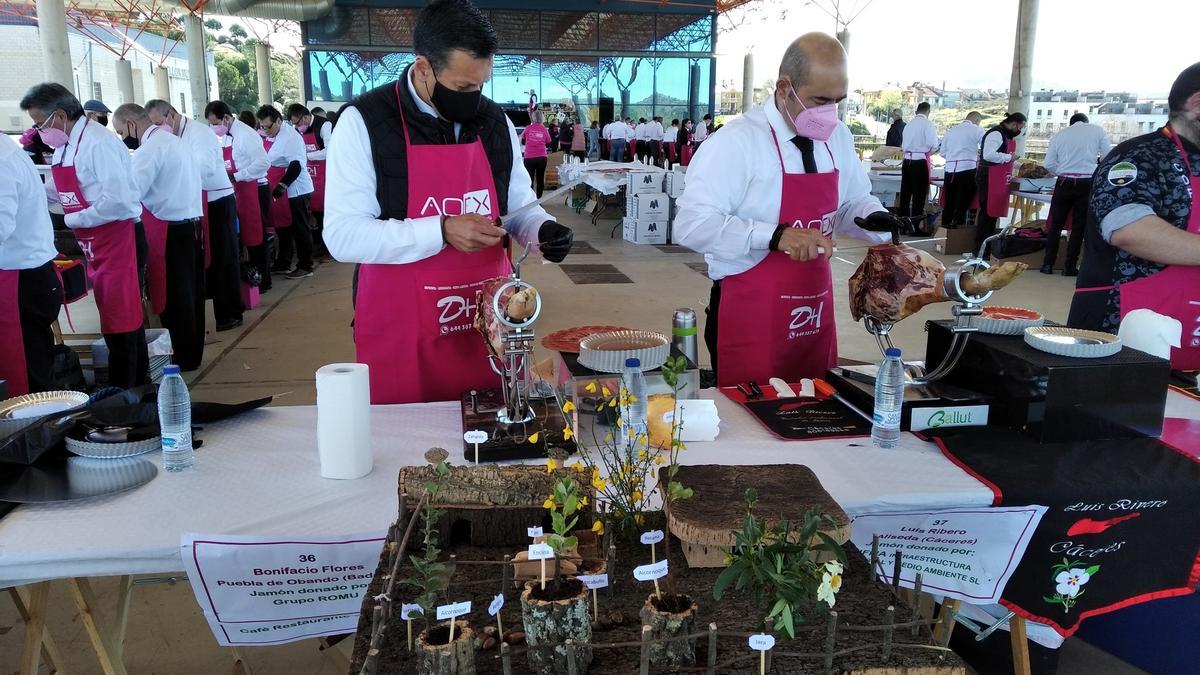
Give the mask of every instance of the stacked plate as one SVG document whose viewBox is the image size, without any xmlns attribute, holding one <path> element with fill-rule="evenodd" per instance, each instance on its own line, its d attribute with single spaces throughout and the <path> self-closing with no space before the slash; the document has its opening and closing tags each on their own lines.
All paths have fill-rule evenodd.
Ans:
<svg viewBox="0 0 1200 675">
<path fill-rule="evenodd" d="M 86 404 L 90 397 L 86 393 L 71 391 L 51 391 L 23 395 L 0 402 L 0 436 L 12 433 L 33 423 L 44 416 L 66 411 Z"/>
<path fill-rule="evenodd" d="M 586 367 L 599 372 L 616 374 L 623 373 L 626 359 L 635 358 L 640 359 L 640 367 L 643 372 L 657 369 L 665 363 L 670 353 L 670 341 L 665 335 L 650 331 L 626 330 L 613 332 L 594 334 L 580 341 L 579 362 Z"/>
<path fill-rule="evenodd" d="M 1039 313 L 1028 309 L 1000 306 L 988 306 L 983 309 L 983 313 L 974 319 L 974 325 L 980 332 L 998 335 L 1020 335 L 1028 328 L 1042 326 L 1046 319 Z"/>
<path fill-rule="evenodd" d="M 131 457 L 141 455 L 161 449 L 161 437 L 157 436 L 139 441 L 125 442 L 98 442 L 76 439 L 69 436 L 65 439 L 66 447 L 71 453 L 83 457 L 99 459 L 111 459 Z"/>
<path fill-rule="evenodd" d="M 1029 328 L 1024 331 L 1024 340 L 1029 346 L 1044 352 L 1061 356 L 1079 358 L 1099 358 L 1111 356 L 1121 351 L 1122 345 L 1119 337 L 1108 333 L 1063 327 L 1049 327 L 1043 326 Z"/>
</svg>

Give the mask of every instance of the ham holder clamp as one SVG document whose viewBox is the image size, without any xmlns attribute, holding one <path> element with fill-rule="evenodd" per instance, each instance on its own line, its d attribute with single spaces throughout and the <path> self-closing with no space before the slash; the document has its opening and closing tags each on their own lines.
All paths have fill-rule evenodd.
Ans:
<svg viewBox="0 0 1200 675">
<path fill-rule="evenodd" d="M 535 334 L 532 326 L 541 312 L 542 300 L 535 288 L 520 278 L 521 265 L 530 253 L 534 244 L 529 244 L 520 258 L 514 261 L 512 275 L 488 280 L 477 293 L 475 326 L 487 344 L 489 366 L 501 378 L 499 389 L 473 390 L 464 393 L 461 400 L 464 432 L 484 431 L 488 439 L 478 444 L 464 442 L 464 457 L 469 461 L 496 461 L 545 457 L 548 447 L 558 447 L 570 452 L 575 452 L 576 443 L 563 437 L 566 421 L 552 387 L 534 376 L 532 364 Z M 536 434 L 537 442 L 529 441 Z"/>
</svg>

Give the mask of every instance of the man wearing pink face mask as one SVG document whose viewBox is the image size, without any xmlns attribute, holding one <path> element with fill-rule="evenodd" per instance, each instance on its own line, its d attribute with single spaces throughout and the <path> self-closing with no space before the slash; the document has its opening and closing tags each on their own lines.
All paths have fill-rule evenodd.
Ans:
<svg viewBox="0 0 1200 675">
<path fill-rule="evenodd" d="M 713 283 L 704 336 L 721 387 L 778 377 L 790 382 L 821 376 L 838 361 L 830 261 L 834 248 L 834 233 L 880 243 L 900 225 L 870 193 L 870 181 L 857 156 L 849 129 L 837 119 L 837 103 L 847 96 L 846 54 L 840 44 L 827 34 L 809 33 L 792 42 L 783 57 L 774 97 L 711 135 L 692 158 L 674 227 L 677 242 L 705 255 Z"/>
</svg>

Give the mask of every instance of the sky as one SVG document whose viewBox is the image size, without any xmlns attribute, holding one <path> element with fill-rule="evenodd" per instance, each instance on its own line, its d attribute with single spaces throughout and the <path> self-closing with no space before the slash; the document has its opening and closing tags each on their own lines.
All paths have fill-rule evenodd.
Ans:
<svg viewBox="0 0 1200 675">
<path fill-rule="evenodd" d="M 1164 98 L 1178 72 L 1200 59 L 1200 0 L 1040 0 L 1033 71 L 1034 89 L 1131 91 L 1142 97 Z M 1009 84 L 1018 0 L 839 0 L 844 14 L 869 4 L 850 25 L 850 89 L 877 88 L 889 82 L 923 81 L 936 86 L 1007 89 Z M 755 83 L 774 78 L 788 41 L 808 31 L 835 32 L 833 19 L 813 4 L 831 8 L 837 0 L 755 0 L 750 4 L 763 6 L 738 27 L 727 31 L 724 17 L 717 45 L 717 90 L 727 83 L 740 90 L 745 52 L 752 48 L 755 61 Z M 729 15 L 736 22 L 739 9 Z"/>
</svg>

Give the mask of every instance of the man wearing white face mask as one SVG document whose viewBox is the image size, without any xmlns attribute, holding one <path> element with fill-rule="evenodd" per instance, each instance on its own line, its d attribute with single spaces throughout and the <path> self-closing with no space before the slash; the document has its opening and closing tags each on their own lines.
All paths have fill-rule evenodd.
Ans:
<svg viewBox="0 0 1200 675">
<path fill-rule="evenodd" d="M 855 152 L 849 129 L 837 119 L 837 103 L 847 95 L 846 55 L 840 44 L 827 34 L 809 33 L 791 43 L 782 61 L 774 97 L 709 137 L 693 157 L 674 225 L 678 243 L 705 254 L 713 284 L 704 336 L 720 386 L 779 377 L 791 383 L 805 377 L 820 377 L 837 362 L 837 352 L 830 264 L 835 233 L 880 243 L 900 225 L 870 193 L 870 181 Z"/>
</svg>

